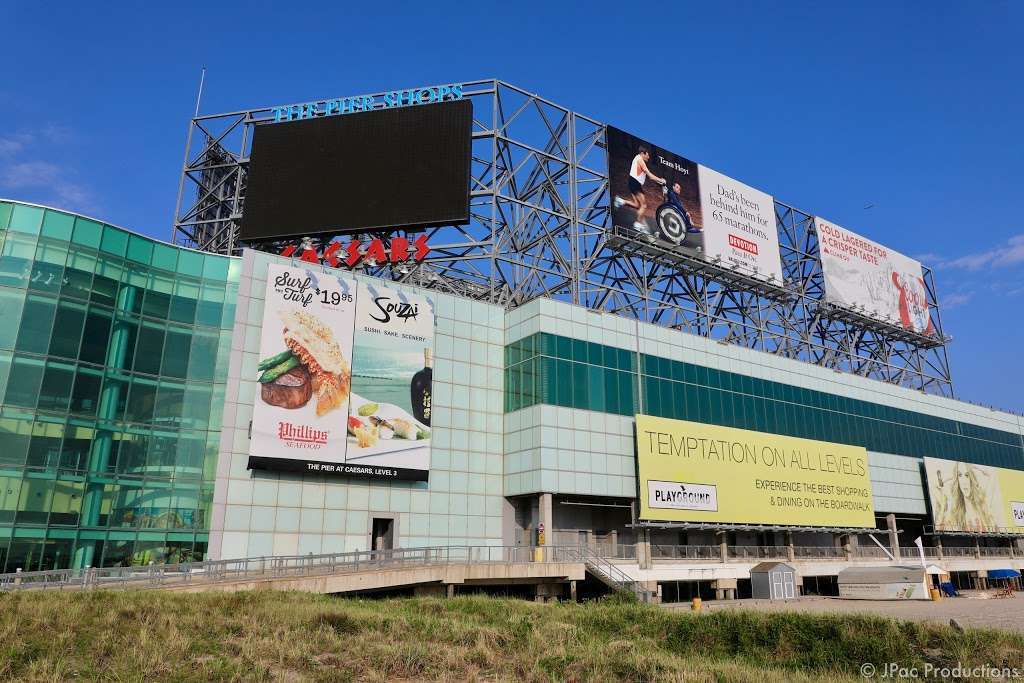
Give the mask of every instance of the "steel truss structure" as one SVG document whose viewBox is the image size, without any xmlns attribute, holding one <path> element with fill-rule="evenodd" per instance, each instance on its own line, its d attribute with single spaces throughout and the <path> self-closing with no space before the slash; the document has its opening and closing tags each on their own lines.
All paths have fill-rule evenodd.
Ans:
<svg viewBox="0 0 1024 683">
<path fill-rule="evenodd" d="M 538 297 L 548 297 L 761 351 L 934 394 L 952 396 L 953 390 L 933 275 L 925 268 L 925 282 L 937 337 L 909 334 L 903 328 L 827 305 L 812 215 L 777 200 L 775 207 L 785 282 L 775 283 L 663 251 L 641 239 L 611 232 L 605 125 L 510 84 L 494 79 L 464 83 L 464 96 L 474 104 L 471 186 L 471 222 L 428 230 L 431 252 L 422 264 L 364 265 L 375 276 L 441 290 L 513 308 Z M 195 117 L 190 124 L 173 231 L 174 243 L 223 254 L 239 254 L 238 226 L 244 208 L 245 182 L 253 126 L 273 119 L 270 107 Z M 359 239 L 388 238 L 390 234 L 364 234 Z M 263 244 L 255 248 L 277 249 L 279 245 Z M 373 94 L 379 104 L 385 93 Z"/>
</svg>

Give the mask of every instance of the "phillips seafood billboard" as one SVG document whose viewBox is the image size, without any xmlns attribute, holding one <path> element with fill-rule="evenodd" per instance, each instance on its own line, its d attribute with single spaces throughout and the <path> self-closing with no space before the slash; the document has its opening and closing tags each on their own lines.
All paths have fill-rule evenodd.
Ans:
<svg viewBox="0 0 1024 683">
<path fill-rule="evenodd" d="M 430 455 L 431 362 L 434 320 L 432 305 L 427 298 L 302 267 L 270 265 L 268 269 L 258 364 L 253 378 L 256 384 L 248 466 L 253 469 L 273 469 L 372 478 L 423 480 L 428 478 Z"/>
</svg>

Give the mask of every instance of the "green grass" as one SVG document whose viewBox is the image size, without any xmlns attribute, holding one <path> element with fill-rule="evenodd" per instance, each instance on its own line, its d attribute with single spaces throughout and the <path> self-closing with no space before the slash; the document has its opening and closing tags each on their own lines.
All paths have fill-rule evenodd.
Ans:
<svg viewBox="0 0 1024 683">
<path fill-rule="evenodd" d="M 697 615 L 615 600 L 582 604 L 540 605 L 523 601 L 488 598 L 358 600 L 308 594 L 264 592 L 184 594 L 149 592 L 36 593 L 0 594 L 0 680 L 35 681 L 99 680 L 132 681 L 412 681 L 416 680 L 637 681 L 778 681 L 863 680 L 856 674 L 862 662 L 894 662 L 923 668 L 924 663 L 1015 666 L 1024 669 L 1024 638 L 1010 632 L 974 630 L 958 633 L 945 626 L 854 615 L 822 615 L 724 610 Z"/>
</svg>

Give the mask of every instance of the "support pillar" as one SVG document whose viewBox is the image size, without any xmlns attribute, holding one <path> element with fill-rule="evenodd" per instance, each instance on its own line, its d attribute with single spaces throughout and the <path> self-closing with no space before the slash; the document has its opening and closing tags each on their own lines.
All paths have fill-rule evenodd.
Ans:
<svg viewBox="0 0 1024 683">
<path fill-rule="evenodd" d="M 795 550 L 793 540 L 793 535 L 791 531 L 785 531 L 785 537 L 787 548 L 787 557 L 790 562 L 795 562 Z"/>
<path fill-rule="evenodd" d="M 979 538 L 976 535 L 974 538 L 974 555 L 976 559 L 980 559 L 981 557 Z"/>
<path fill-rule="evenodd" d="M 552 545 L 551 540 L 551 535 L 553 532 L 553 523 L 552 494 L 548 493 L 543 493 L 539 495 L 539 529 L 542 529 L 545 537 L 543 543 L 538 536 L 537 545 Z"/>
<path fill-rule="evenodd" d="M 897 563 L 901 561 L 901 557 L 898 532 L 894 513 L 886 516 L 886 522 L 888 531 L 890 550 L 894 558 Z"/>
<path fill-rule="evenodd" d="M 719 531 L 715 533 L 719 536 L 720 561 L 725 564 L 728 560 L 728 547 L 727 543 L 728 537 L 726 531 Z"/>
<path fill-rule="evenodd" d="M 650 543 L 650 531 L 647 529 L 640 529 L 637 535 L 637 558 L 640 569 L 650 569 L 652 566 L 652 557 Z"/>
<path fill-rule="evenodd" d="M 577 602 L 578 598 L 577 591 L 577 581 L 573 580 L 570 583 L 570 598 L 572 602 Z"/>
<path fill-rule="evenodd" d="M 935 536 L 935 544 L 937 559 L 941 561 L 944 558 L 942 541 L 940 536 Z"/>
</svg>

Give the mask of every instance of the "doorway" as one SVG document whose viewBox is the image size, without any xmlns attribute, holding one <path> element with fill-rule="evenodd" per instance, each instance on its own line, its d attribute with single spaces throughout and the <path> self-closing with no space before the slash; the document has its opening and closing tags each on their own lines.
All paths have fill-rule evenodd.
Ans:
<svg viewBox="0 0 1024 683">
<path fill-rule="evenodd" d="M 372 524 L 371 549 L 375 551 L 384 550 L 390 550 L 394 548 L 394 520 L 387 518 L 373 518 Z"/>
</svg>

